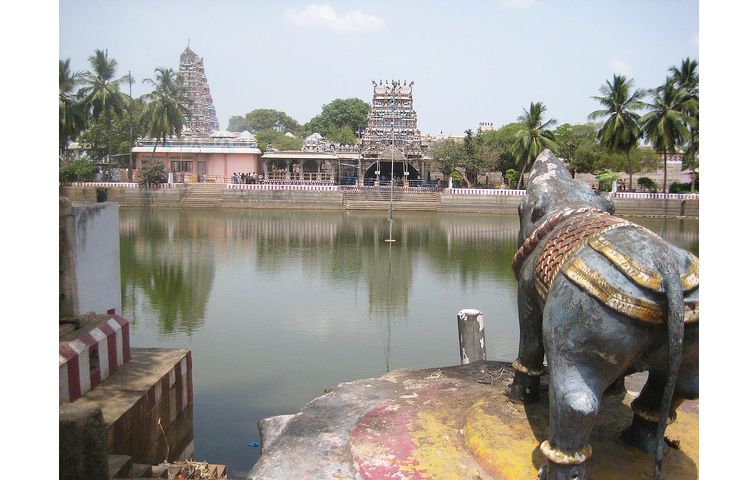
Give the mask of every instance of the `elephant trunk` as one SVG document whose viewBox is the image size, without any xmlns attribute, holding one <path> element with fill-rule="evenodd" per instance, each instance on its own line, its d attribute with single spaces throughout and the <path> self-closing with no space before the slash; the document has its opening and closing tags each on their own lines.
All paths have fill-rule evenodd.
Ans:
<svg viewBox="0 0 755 480">
<path fill-rule="evenodd" d="M 668 367 L 667 382 L 664 389 L 657 434 L 657 442 L 654 471 L 654 480 L 660 480 L 661 466 L 665 443 L 664 436 L 676 382 L 681 362 L 684 330 L 684 301 L 683 292 L 679 275 L 675 272 L 671 273 L 668 261 L 660 261 L 658 266 L 666 292 L 667 300 L 667 306 L 668 354 Z"/>
</svg>

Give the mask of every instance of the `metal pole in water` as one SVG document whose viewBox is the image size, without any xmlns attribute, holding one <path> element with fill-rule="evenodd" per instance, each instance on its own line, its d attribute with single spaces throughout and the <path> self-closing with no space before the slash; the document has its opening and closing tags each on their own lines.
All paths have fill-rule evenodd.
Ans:
<svg viewBox="0 0 755 480">
<path fill-rule="evenodd" d="M 486 360 L 485 338 L 483 313 L 475 309 L 463 309 L 457 313 L 457 321 L 459 340 L 461 363 L 463 365 L 482 360 Z"/>
</svg>

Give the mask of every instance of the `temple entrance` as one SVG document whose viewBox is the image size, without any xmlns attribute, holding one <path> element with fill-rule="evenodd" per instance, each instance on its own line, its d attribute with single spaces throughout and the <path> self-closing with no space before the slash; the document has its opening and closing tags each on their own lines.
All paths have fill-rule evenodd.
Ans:
<svg viewBox="0 0 755 480">
<path fill-rule="evenodd" d="M 379 164 L 381 183 L 390 184 L 391 168 L 391 161 L 380 161 Z M 404 162 L 398 161 L 394 161 L 393 171 L 395 178 L 399 181 L 403 179 L 404 174 L 403 170 L 404 166 Z M 421 180 L 419 172 L 411 164 L 407 162 L 407 168 L 409 173 L 408 180 L 411 181 Z M 366 171 L 364 175 L 364 179 L 375 179 L 378 165 L 378 162 L 374 162 Z"/>
</svg>

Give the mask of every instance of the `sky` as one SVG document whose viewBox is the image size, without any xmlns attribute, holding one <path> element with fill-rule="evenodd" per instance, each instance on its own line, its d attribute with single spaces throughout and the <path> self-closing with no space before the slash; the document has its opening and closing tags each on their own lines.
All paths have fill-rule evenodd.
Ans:
<svg viewBox="0 0 755 480">
<path fill-rule="evenodd" d="M 669 68 L 687 57 L 698 59 L 699 17 L 698 2 L 688 0 L 582 1 L 564 0 L 406 1 L 357 2 L 353 1 L 225 1 L 61 0 L 59 4 L 59 59 L 70 58 L 74 70 L 88 70 L 88 58 L 95 49 L 106 49 L 118 62 L 121 75 L 131 71 L 137 80 L 133 93 L 137 96 L 147 91 L 141 79 L 152 76 L 156 66 L 178 68 L 179 56 L 190 41 L 191 49 L 204 58 L 205 69 L 221 127 L 227 127 L 229 118 L 259 108 L 280 109 L 304 124 L 333 99 L 355 97 L 370 102 L 373 80 L 390 79 L 414 81 L 414 102 L 419 128 L 423 133 L 459 135 L 482 122 L 492 122 L 495 128 L 514 121 L 533 100 L 545 102 L 548 117 L 563 123 L 583 123 L 599 105 L 589 97 L 599 94 L 598 88 L 615 73 L 634 78 L 636 87 L 652 88 L 662 84 Z"/>
</svg>

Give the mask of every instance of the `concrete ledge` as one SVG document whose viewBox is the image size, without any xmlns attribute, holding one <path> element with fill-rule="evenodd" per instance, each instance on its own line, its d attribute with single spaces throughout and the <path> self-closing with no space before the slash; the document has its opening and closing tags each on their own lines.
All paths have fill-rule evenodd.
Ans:
<svg viewBox="0 0 755 480">
<path fill-rule="evenodd" d="M 110 454 L 130 455 L 135 463 L 158 464 L 167 458 L 171 461 L 177 459 L 193 439 L 191 361 L 190 350 L 184 349 L 133 348 L 131 360 L 120 368 L 117 372 L 91 391 L 72 404 L 78 407 L 94 407 L 102 409 L 102 416 L 107 428 L 107 449 Z"/>
</svg>

